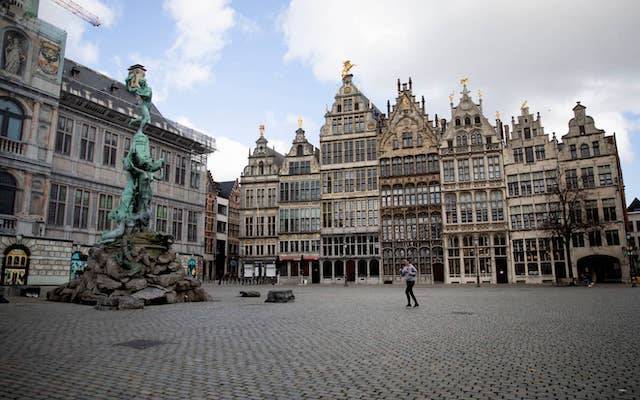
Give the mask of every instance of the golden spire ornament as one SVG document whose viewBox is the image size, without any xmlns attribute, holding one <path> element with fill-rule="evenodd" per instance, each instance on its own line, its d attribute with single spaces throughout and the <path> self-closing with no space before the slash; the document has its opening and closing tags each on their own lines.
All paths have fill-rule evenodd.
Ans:
<svg viewBox="0 0 640 400">
<path fill-rule="evenodd" d="M 450 92 L 452 93 L 448 96 L 450 103 L 452 103 L 454 98 L 454 92 Z"/>
<path fill-rule="evenodd" d="M 345 60 L 343 63 L 342 74 L 341 72 L 342 77 L 344 77 L 350 74 L 350 71 L 355 65 L 356 64 L 352 64 L 350 60 Z"/>
<path fill-rule="evenodd" d="M 528 102 L 526 99 L 521 105 L 521 109 L 523 110 L 528 107 Z"/>
<path fill-rule="evenodd" d="M 464 86 L 465 88 L 468 85 L 469 81 L 468 77 L 465 76 L 460 79 L 460 84 Z"/>
<path fill-rule="evenodd" d="M 260 137 L 264 137 L 265 124 L 264 126 L 264 124 L 260 124 L 259 127 Z"/>
<path fill-rule="evenodd" d="M 496 111 L 495 115 L 497 120 L 500 120 L 501 115 L 499 111 Z"/>
<path fill-rule="evenodd" d="M 299 116 L 297 121 L 298 123 L 298 129 L 302 129 L 303 124 L 303 120 L 301 116 Z"/>
</svg>

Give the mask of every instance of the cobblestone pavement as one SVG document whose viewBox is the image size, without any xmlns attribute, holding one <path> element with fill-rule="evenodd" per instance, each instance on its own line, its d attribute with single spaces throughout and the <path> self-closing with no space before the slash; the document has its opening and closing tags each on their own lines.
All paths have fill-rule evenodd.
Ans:
<svg viewBox="0 0 640 400">
<path fill-rule="evenodd" d="M 0 306 L 0 399 L 339 399 L 344 398 L 367 399 L 443 398 L 452 399 L 632 399 L 640 397 L 640 290 L 616 286 L 597 286 L 593 288 L 517 287 L 418 287 L 415 291 L 421 307 L 407 310 L 402 286 L 382 287 L 293 287 L 297 301 L 287 304 L 263 304 L 269 286 L 252 287 L 262 293 L 262 298 L 237 298 L 239 286 L 207 286 L 215 302 L 166 305 L 128 311 L 96 311 L 92 307 L 13 298 L 14 303 Z"/>
</svg>

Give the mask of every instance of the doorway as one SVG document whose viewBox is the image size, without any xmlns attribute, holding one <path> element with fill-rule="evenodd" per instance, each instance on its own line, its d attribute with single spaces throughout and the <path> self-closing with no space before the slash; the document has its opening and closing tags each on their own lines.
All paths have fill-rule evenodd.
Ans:
<svg viewBox="0 0 640 400">
<path fill-rule="evenodd" d="M 320 283 L 320 271 L 319 262 L 317 261 L 313 261 L 312 266 L 312 282 L 313 284 L 317 284 Z"/>
<path fill-rule="evenodd" d="M 618 283 L 622 281 L 621 267 L 618 259 L 614 257 L 602 255 L 595 255 L 580 258 L 577 264 L 578 274 L 578 278 L 586 275 L 588 277 L 594 282 L 601 283 L 608 283 L 606 282 Z"/>
<path fill-rule="evenodd" d="M 346 264 L 347 268 L 346 269 L 347 281 L 352 282 L 356 281 L 355 280 L 355 261 L 353 260 L 348 260 Z"/>
<path fill-rule="evenodd" d="M 433 279 L 434 283 L 444 283 L 444 265 L 439 263 L 437 264 L 433 264 Z"/>
<path fill-rule="evenodd" d="M 496 279 L 498 284 L 507 284 L 509 281 L 508 275 L 507 262 L 506 258 L 497 258 L 495 259 L 496 265 L 496 274 L 497 278 Z"/>
</svg>

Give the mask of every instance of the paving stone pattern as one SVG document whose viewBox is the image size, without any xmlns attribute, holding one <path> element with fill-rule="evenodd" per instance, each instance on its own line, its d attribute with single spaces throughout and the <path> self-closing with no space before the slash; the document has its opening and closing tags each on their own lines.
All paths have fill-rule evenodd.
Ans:
<svg viewBox="0 0 640 400">
<path fill-rule="evenodd" d="M 417 287 L 415 291 L 421 307 L 407 310 L 402 286 L 386 287 L 292 287 L 297 300 L 286 304 L 267 304 L 263 301 L 270 286 L 243 288 L 260 291 L 262 298 L 239 298 L 237 286 L 207 286 L 215 302 L 174 304 L 127 311 L 97 311 L 87 306 L 12 298 L 13 303 L 0 306 L 0 398 L 9 399 L 391 399 L 640 399 L 640 289 L 601 285 L 591 288 L 519 287 L 468 288 L 464 287 Z"/>
</svg>

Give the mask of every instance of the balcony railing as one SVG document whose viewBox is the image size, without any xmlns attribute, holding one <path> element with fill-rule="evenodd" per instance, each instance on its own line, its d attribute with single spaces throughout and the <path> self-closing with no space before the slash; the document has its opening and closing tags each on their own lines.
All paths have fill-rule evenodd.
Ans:
<svg viewBox="0 0 640 400">
<path fill-rule="evenodd" d="M 24 155 L 25 143 L 17 141 L 15 141 L 5 137 L 0 137 L 0 152 L 5 153 L 12 153 L 22 155 Z"/>
<path fill-rule="evenodd" d="M 4 215 L 0 215 L 0 233 L 7 234 L 15 234 L 16 226 L 16 218 L 13 216 Z"/>
</svg>

